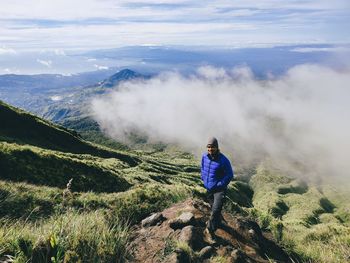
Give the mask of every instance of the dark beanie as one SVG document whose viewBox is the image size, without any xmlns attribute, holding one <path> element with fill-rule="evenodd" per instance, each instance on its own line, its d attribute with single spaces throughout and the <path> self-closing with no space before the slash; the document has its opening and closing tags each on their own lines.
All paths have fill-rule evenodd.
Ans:
<svg viewBox="0 0 350 263">
<path fill-rule="evenodd" d="M 209 138 L 207 145 L 211 145 L 217 147 L 218 149 L 218 140 L 214 137 L 210 137 L 212 138 Z"/>
</svg>

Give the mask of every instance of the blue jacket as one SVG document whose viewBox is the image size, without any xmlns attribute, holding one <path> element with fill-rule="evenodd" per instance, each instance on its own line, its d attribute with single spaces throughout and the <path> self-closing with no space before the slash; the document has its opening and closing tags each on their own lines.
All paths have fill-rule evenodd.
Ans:
<svg viewBox="0 0 350 263">
<path fill-rule="evenodd" d="M 234 173 L 229 160 L 221 153 L 214 159 L 207 153 L 202 155 L 201 172 L 201 178 L 203 181 L 205 188 L 209 191 L 220 189 L 226 189 L 228 184 L 232 180 Z"/>
</svg>

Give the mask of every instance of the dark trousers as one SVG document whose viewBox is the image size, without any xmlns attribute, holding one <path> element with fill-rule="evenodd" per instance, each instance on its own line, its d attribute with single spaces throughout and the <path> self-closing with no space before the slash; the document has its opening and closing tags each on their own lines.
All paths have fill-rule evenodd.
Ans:
<svg viewBox="0 0 350 263">
<path fill-rule="evenodd" d="M 226 193 L 226 189 L 218 189 L 220 190 L 209 191 L 207 192 L 207 196 L 209 203 L 211 207 L 211 214 L 210 219 L 208 223 L 208 226 L 209 230 L 214 231 L 218 228 L 221 222 L 222 218 L 221 212 L 224 202 Z"/>
</svg>

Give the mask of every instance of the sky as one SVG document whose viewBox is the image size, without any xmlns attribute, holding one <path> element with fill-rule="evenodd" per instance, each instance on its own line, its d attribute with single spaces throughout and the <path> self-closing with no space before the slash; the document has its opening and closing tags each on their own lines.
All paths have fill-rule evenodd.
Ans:
<svg viewBox="0 0 350 263">
<path fill-rule="evenodd" d="M 68 50 L 87 50 L 139 45 L 175 45 L 194 46 L 198 45 L 213 46 L 241 46 L 316 43 L 350 43 L 350 37 L 350 2 L 346 0 L 286 0 L 282 1 L 270 0 L 261 0 L 257 1 L 247 0 L 220 0 L 216 1 L 172 0 L 155 1 L 151 0 L 31 0 L 0 0 L 0 56 L 6 54 L 14 54 L 24 51 L 38 51 L 49 50 L 60 53 L 64 53 Z"/>
</svg>

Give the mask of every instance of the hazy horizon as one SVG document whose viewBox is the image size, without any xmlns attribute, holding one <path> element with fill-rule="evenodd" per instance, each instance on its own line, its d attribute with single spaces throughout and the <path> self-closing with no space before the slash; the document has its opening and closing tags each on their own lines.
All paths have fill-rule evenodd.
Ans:
<svg viewBox="0 0 350 263">
<path fill-rule="evenodd" d="M 231 68 L 237 66 L 248 66 L 259 76 L 269 73 L 277 74 L 282 73 L 295 65 L 309 63 L 325 65 L 331 65 L 335 67 L 347 67 L 350 56 L 350 44 L 336 45 L 325 44 L 273 45 L 253 45 L 245 47 L 201 46 L 128 46 L 119 48 L 69 52 L 58 51 L 18 52 L 2 52 L 0 47 L 0 75 L 11 74 L 25 75 L 40 74 L 56 74 L 69 75 L 95 71 L 114 71 L 114 73 L 122 69 L 127 68 L 146 74 L 174 70 L 184 73 L 193 73 L 197 67 L 208 66 Z"/>
<path fill-rule="evenodd" d="M 246 0 L 232 1 L 222 0 L 216 1 L 170 0 L 123 0 L 119 1 L 107 0 L 77 0 L 72 2 L 67 0 L 51 1 L 29 0 L 25 2 L 18 0 L 1 0 L 0 19 L 0 74 L 36 74 L 45 73 L 72 74 L 94 70 L 104 70 L 112 67 L 145 66 L 150 65 L 147 54 L 130 55 L 111 58 L 90 56 L 93 52 L 109 49 L 122 49 L 126 47 L 137 47 L 181 50 L 195 52 L 216 47 L 227 49 L 264 48 L 277 48 L 283 46 L 302 46 L 294 50 L 296 56 L 301 52 L 306 56 L 310 53 L 340 52 L 345 49 L 349 53 L 350 36 L 348 28 L 350 27 L 350 3 L 346 0 L 335 0 L 331 2 L 326 0 L 280 1 L 265 0 L 259 1 Z M 162 61 L 156 61 L 151 65 L 155 70 L 162 71 Z M 165 65 L 177 69 L 184 65 L 174 64 Z M 215 67 L 225 66 L 218 63 L 206 63 Z M 181 53 L 175 56 L 182 58 L 187 54 Z M 204 64 L 190 65 L 194 67 L 205 66 Z M 304 62 L 315 63 L 306 59 Z M 239 65 L 227 65 L 230 67 Z"/>
</svg>

